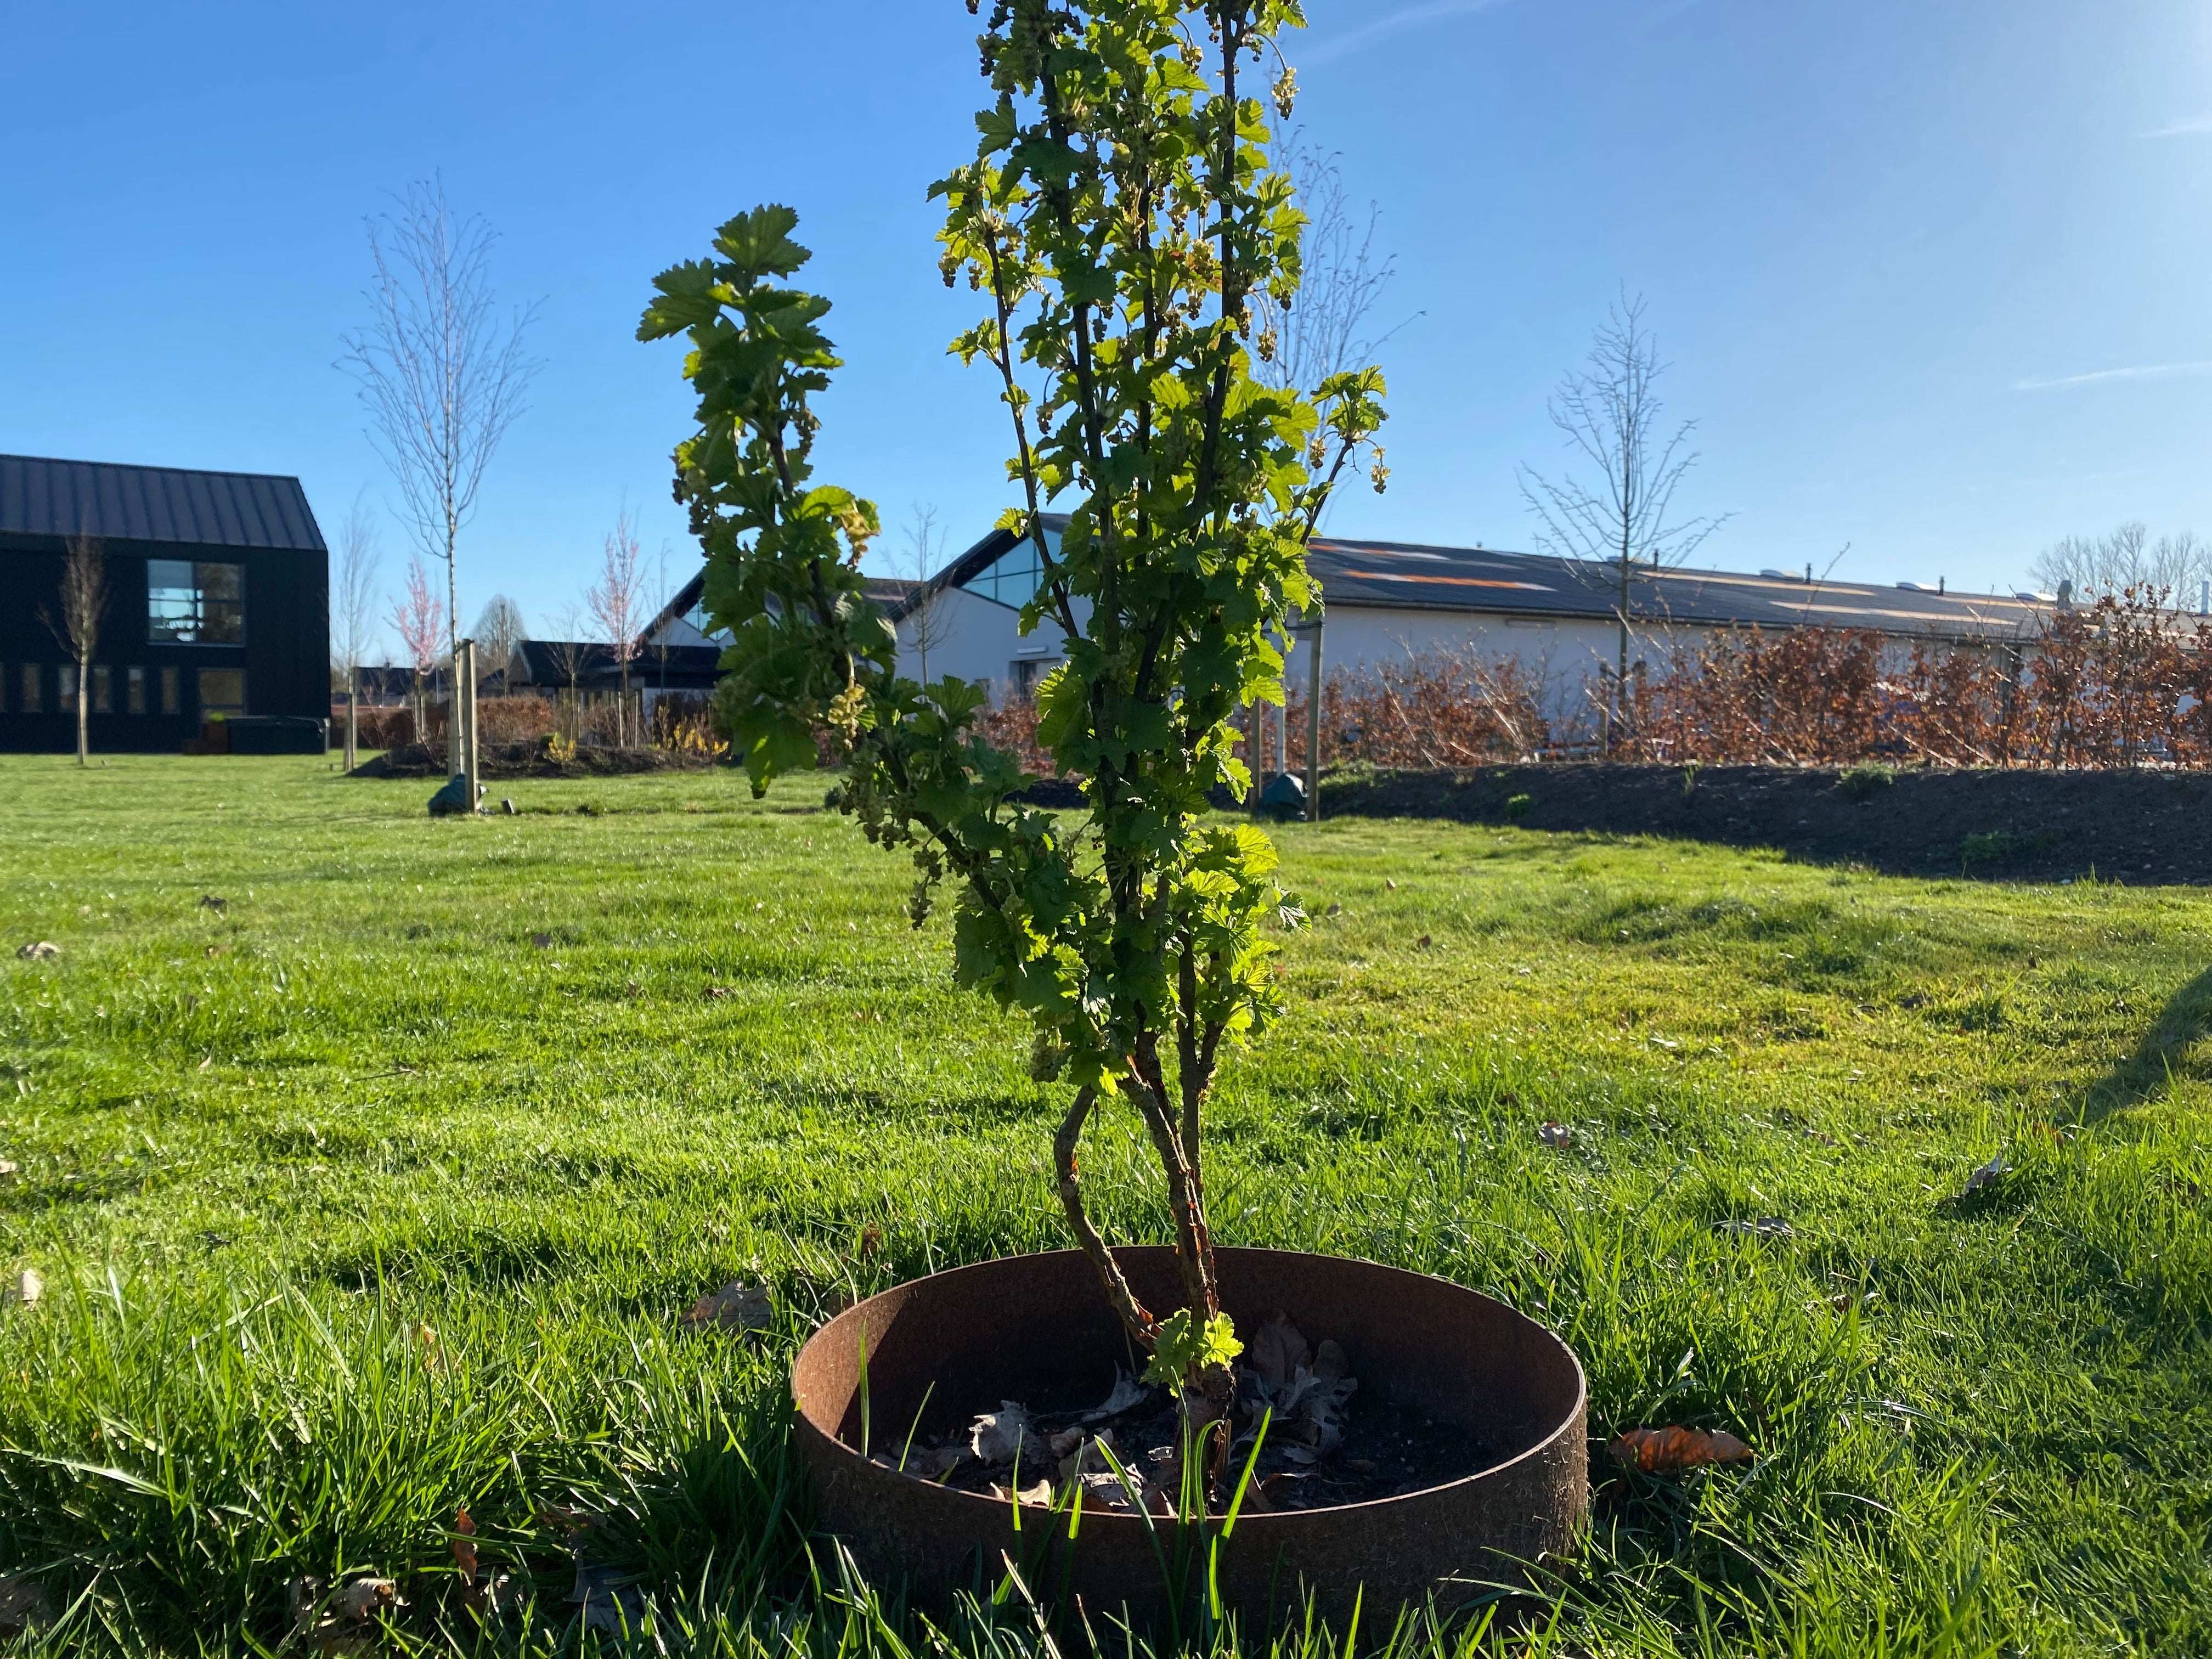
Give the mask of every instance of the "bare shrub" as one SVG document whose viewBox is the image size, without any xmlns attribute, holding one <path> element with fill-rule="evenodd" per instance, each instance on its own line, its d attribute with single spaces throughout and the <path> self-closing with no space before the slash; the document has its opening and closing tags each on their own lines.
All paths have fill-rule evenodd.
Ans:
<svg viewBox="0 0 2212 1659">
<path fill-rule="evenodd" d="M 1548 752 L 1561 735 L 1545 710 L 1545 684 L 1540 672 L 1511 656 L 1484 660 L 1470 653 L 1431 651 L 1326 678 L 1322 692 L 1322 759 L 1328 763 L 1360 760 L 1377 766 L 1428 767 L 1474 764 L 1503 758 L 1519 759 Z M 1303 771 L 1308 723 L 1305 690 L 1295 689 L 1285 713 L 1287 770 Z"/>
<path fill-rule="evenodd" d="M 1898 759 L 1945 765 L 2117 768 L 2212 763 L 2212 624 L 2166 609 L 2164 590 L 2130 588 L 2085 607 L 2052 611 L 2033 637 L 1970 645 L 1898 641 L 1869 630 L 1809 628 L 1777 635 L 1742 629 L 1680 651 L 1632 687 L 1624 753 L 1646 761 L 1843 765 L 1867 759 Z"/>
<path fill-rule="evenodd" d="M 559 712 L 551 700 L 540 696 L 519 695 L 480 699 L 477 715 L 480 744 L 486 747 L 504 747 L 515 744 L 532 744 L 559 729 Z"/>
</svg>

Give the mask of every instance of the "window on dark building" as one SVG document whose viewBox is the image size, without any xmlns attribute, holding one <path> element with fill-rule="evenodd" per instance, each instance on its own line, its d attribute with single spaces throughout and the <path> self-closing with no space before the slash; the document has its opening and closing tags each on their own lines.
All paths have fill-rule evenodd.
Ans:
<svg viewBox="0 0 2212 1659">
<path fill-rule="evenodd" d="M 130 714 L 141 715 L 146 713 L 146 687 L 145 671 L 143 666 L 132 665 L 126 668 L 126 710 Z"/>
<path fill-rule="evenodd" d="M 148 563 L 149 601 L 149 639 L 155 643 L 244 644 L 244 567 L 227 562 L 149 560 Z"/>
<path fill-rule="evenodd" d="M 78 671 L 75 664 L 64 664 L 59 668 L 58 702 L 59 713 L 71 714 L 76 712 L 78 684 Z"/>
<path fill-rule="evenodd" d="M 105 714 L 112 712 L 112 672 L 108 665 L 93 665 L 90 669 L 92 696 L 91 713 Z"/>
<path fill-rule="evenodd" d="M 180 713 L 180 703 L 179 674 L 177 668 L 173 665 L 161 667 L 160 672 L 161 691 L 161 710 L 163 714 L 173 716 Z"/>
<path fill-rule="evenodd" d="M 969 591 L 1016 608 L 1025 605 L 1041 585 L 1043 571 L 1034 542 L 1026 538 L 961 586 Z"/>
<path fill-rule="evenodd" d="M 27 714 L 38 714 L 43 712 L 43 676 L 40 664 L 25 663 L 21 669 L 21 691 L 20 711 Z"/>
<path fill-rule="evenodd" d="M 217 714 L 242 716 L 246 712 L 245 673 L 240 669 L 201 669 L 197 676 L 200 713 L 203 718 Z"/>
</svg>

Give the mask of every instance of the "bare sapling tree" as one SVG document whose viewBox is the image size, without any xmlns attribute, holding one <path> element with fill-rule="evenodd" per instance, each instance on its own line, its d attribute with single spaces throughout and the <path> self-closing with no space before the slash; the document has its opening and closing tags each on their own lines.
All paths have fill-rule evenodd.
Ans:
<svg viewBox="0 0 2212 1659">
<path fill-rule="evenodd" d="M 438 666 L 444 653 L 445 618 L 420 555 L 410 558 L 404 594 L 395 605 L 391 618 L 413 671 L 413 702 L 417 741 L 427 744 L 426 680 Z"/>
<path fill-rule="evenodd" d="M 2100 537 L 2068 536 L 2044 550 L 2031 565 L 2032 576 L 2041 588 L 2087 602 L 2104 596 L 2120 596 L 2130 591 L 2186 607 L 2201 604 L 2203 583 L 2212 575 L 2212 544 L 2187 530 L 2151 540 L 2148 526 L 2138 521 L 2127 523 Z"/>
<path fill-rule="evenodd" d="M 916 680 L 924 686 L 931 683 L 929 660 L 932 652 L 943 646 L 951 632 L 953 618 L 941 592 L 932 588 L 931 581 L 942 564 L 945 538 L 935 507 L 915 503 L 904 532 L 906 548 L 902 575 L 915 585 L 900 627 L 916 659 Z"/>
<path fill-rule="evenodd" d="M 1609 566 L 1618 628 L 1618 653 L 1603 710 L 1608 749 L 1623 712 L 1630 658 L 1634 583 L 1638 573 L 1681 564 L 1729 516 L 1675 518 L 1673 500 L 1684 476 L 1699 458 L 1686 447 L 1697 423 L 1686 420 L 1667 432 L 1656 384 L 1668 367 L 1659 359 L 1655 338 L 1644 325 L 1645 301 L 1622 295 L 1596 331 L 1584 368 L 1569 372 L 1547 408 L 1569 450 L 1596 470 L 1595 484 L 1570 475 L 1555 479 L 1525 467 L 1521 471 L 1522 497 L 1538 520 L 1538 546 L 1562 559 Z"/>
<path fill-rule="evenodd" d="M 656 552 L 652 599 L 650 607 L 653 619 L 664 624 L 657 627 L 648 621 L 645 648 L 650 650 L 654 661 L 656 690 L 665 696 L 667 688 L 667 672 L 676 641 L 671 618 L 662 621 L 676 594 L 669 583 L 667 569 L 669 543 L 664 538 Z"/>
<path fill-rule="evenodd" d="M 41 605 L 40 614 L 47 629 L 74 659 L 76 678 L 76 755 L 80 767 L 88 765 L 88 715 L 92 697 L 92 663 L 109 596 L 106 582 L 103 543 L 87 533 L 68 538 L 59 586 L 58 611 Z"/>
<path fill-rule="evenodd" d="M 370 435 L 398 487 L 404 520 L 420 553 L 445 564 L 447 650 L 458 647 L 458 542 L 475 511 L 484 474 L 505 434 L 522 411 L 525 393 L 539 365 L 525 356 L 524 337 L 535 307 L 502 313 L 493 294 L 489 267 L 495 236 L 481 216 L 456 216 L 447 200 L 441 180 L 410 185 L 395 210 L 367 221 L 373 276 L 367 291 L 370 323 L 345 338 L 342 365 L 355 375 L 370 417 Z"/>
<path fill-rule="evenodd" d="M 333 678 L 347 702 L 343 764 L 349 774 L 356 769 L 357 755 L 359 672 L 380 627 L 377 575 L 380 558 L 375 521 L 364 490 L 358 494 L 339 531 L 337 579 L 332 607 Z"/>
<path fill-rule="evenodd" d="M 605 540 L 600 579 L 586 594 L 586 604 L 599 631 L 601 647 L 618 667 L 620 680 L 616 733 L 617 747 L 629 745 L 630 667 L 641 653 L 645 591 L 639 544 L 631 513 L 624 507 Z"/>
<path fill-rule="evenodd" d="M 1299 280 L 1294 295 L 1263 290 L 1252 298 L 1255 327 L 1255 379 L 1278 389 L 1310 393 L 1331 376 L 1373 363 L 1386 343 L 1413 317 L 1374 333 L 1375 314 L 1395 272 L 1395 256 L 1377 252 L 1380 205 L 1370 200 L 1363 210 L 1352 200 L 1344 181 L 1339 154 L 1322 149 L 1301 126 L 1271 146 L 1270 164 L 1293 183 L 1295 202 L 1308 221 L 1301 236 Z"/>
<path fill-rule="evenodd" d="M 499 673 L 503 691 L 514 653 L 527 633 L 527 624 L 519 605 L 508 596 L 496 594 L 483 606 L 471 635 L 476 641 L 480 674 Z"/>
<path fill-rule="evenodd" d="M 594 647 L 581 637 L 586 624 L 577 606 L 571 603 L 549 623 L 551 637 L 545 643 L 545 650 L 565 689 L 562 736 L 573 744 L 580 732 L 580 678 L 591 665 Z"/>
</svg>

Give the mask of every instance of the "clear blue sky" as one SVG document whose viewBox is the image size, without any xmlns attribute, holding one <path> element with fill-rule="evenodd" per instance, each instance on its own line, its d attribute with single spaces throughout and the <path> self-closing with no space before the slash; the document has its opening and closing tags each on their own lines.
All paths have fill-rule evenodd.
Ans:
<svg viewBox="0 0 2212 1659">
<path fill-rule="evenodd" d="M 1525 546 L 1516 465 L 1556 459 L 1543 402 L 1620 283 L 1645 294 L 1668 357 L 1671 406 L 1702 422 L 1690 510 L 1737 514 L 1707 551 L 1728 567 L 1825 565 L 1847 543 L 1838 576 L 2008 586 L 2051 539 L 2131 519 L 2212 531 L 2212 9 L 2201 0 L 1885 0 L 1818 6 L 1733 0 L 1310 0 L 1300 116 L 1377 203 L 1401 272 L 1389 308 L 1421 314 L 1390 344 L 1392 489 L 1346 500 L 1330 522 L 1337 534 Z M 649 277 L 733 210 L 769 198 L 797 206 L 849 366 L 826 405 L 821 472 L 878 498 L 894 525 L 915 501 L 936 503 L 959 546 L 1002 506 L 1003 420 L 984 378 L 943 356 L 969 303 L 938 281 L 927 184 L 972 147 L 975 25 L 958 0 L 740 0 L 716 8 L 538 3 L 0 4 L 0 451 L 299 474 L 328 530 L 362 487 L 390 495 L 337 356 L 362 311 L 363 216 L 409 180 L 441 169 L 451 198 L 495 225 L 501 292 L 544 303 L 533 347 L 546 368 L 493 473 L 462 557 L 464 607 L 507 590 L 538 620 L 580 594 L 625 495 L 679 575 L 696 559 L 666 491 L 667 452 L 687 417 L 673 349 L 630 339 Z M 404 534 L 386 522 L 385 575 L 396 586 Z"/>
</svg>

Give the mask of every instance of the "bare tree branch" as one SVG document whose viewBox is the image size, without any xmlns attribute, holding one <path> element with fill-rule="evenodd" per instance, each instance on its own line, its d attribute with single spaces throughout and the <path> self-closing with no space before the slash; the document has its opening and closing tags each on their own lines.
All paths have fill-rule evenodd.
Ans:
<svg viewBox="0 0 2212 1659">
<path fill-rule="evenodd" d="M 2155 592 L 2184 608 L 2202 599 L 2201 584 L 2212 574 L 2212 544 L 2186 530 L 2151 541 L 2148 526 L 2139 521 L 2126 523 L 2101 537 L 2068 536 L 2044 550 L 2031 564 L 2031 575 L 2040 587 L 2055 592 L 2063 587 L 2085 602 L 2106 595 L 2119 595 L 2131 588 L 2144 593 Z"/>
<path fill-rule="evenodd" d="M 1551 421 L 1565 436 L 1566 447 L 1595 469 L 1598 482 L 1591 485 L 1571 475 L 1553 479 L 1525 466 L 1521 472 L 1522 497 L 1538 520 L 1537 544 L 1562 560 L 1613 566 L 1619 635 L 1618 659 L 1607 707 L 1618 717 L 1628 670 L 1633 583 L 1638 572 L 1681 564 L 1731 515 L 1675 519 L 1674 492 L 1699 455 L 1686 448 L 1696 422 L 1685 420 L 1668 436 L 1656 385 L 1668 366 L 1659 361 L 1655 338 L 1644 325 L 1644 301 L 1623 295 L 1609 307 L 1607 321 L 1596 331 L 1585 369 L 1570 372 L 1548 404 Z"/>
<path fill-rule="evenodd" d="M 1375 313 L 1395 273 L 1395 256 L 1377 254 L 1375 243 L 1381 209 L 1370 200 L 1363 214 L 1345 188 L 1339 154 L 1323 150 L 1299 128 L 1277 142 L 1272 162 L 1295 183 L 1297 204 L 1309 219 L 1300 240 L 1301 276 L 1294 300 L 1279 300 L 1264 288 L 1251 295 L 1261 361 L 1255 374 L 1266 385 L 1310 394 L 1332 374 L 1363 368 L 1374 362 L 1381 347 L 1421 313 L 1415 313 L 1376 335 L 1369 333 Z"/>
<path fill-rule="evenodd" d="M 521 307 L 501 323 L 487 269 L 495 235 L 479 216 L 456 217 L 447 203 L 441 179 L 411 184 L 393 212 L 366 221 L 374 277 L 365 294 L 372 316 L 367 327 L 343 337 L 347 351 L 339 364 L 355 376 L 370 418 L 370 436 L 399 487 L 405 521 L 421 553 L 446 563 L 447 650 L 458 644 L 457 538 L 473 514 L 484 472 L 506 432 L 522 411 L 524 392 L 541 365 L 524 356 L 523 337 L 537 308 Z"/>
<path fill-rule="evenodd" d="M 105 580 L 103 544 L 87 533 L 68 538 L 58 593 L 59 616 L 41 605 L 40 617 L 76 662 L 76 756 L 80 767 L 88 765 L 88 714 L 92 696 L 92 662 L 109 596 Z"/>
<path fill-rule="evenodd" d="M 625 505 L 605 539 L 600 581 L 586 592 L 586 604 L 602 635 L 601 644 L 620 669 L 622 702 L 617 710 L 617 746 L 627 746 L 629 740 L 628 720 L 630 665 L 641 653 L 640 629 L 644 619 L 644 577 L 641 564 L 640 546 L 631 514 Z"/>
<path fill-rule="evenodd" d="M 356 497 L 338 532 L 338 569 L 332 616 L 333 671 L 342 690 L 351 686 L 356 671 L 364 663 L 381 625 L 377 578 L 380 558 L 375 521 L 365 488 Z"/>
<path fill-rule="evenodd" d="M 905 574 L 917 585 L 913 604 L 902 619 L 907 641 L 917 656 L 917 681 L 926 686 L 930 684 L 929 659 L 931 652 L 944 644 L 952 631 L 952 617 L 941 603 L 943 596 L 927 586 L 942 564 L 945 536 L 939 524 L 936 507 L 915 504 L 904 532 L 908 551 L 902 562 Z"/>
<path fill-rule="evenodd" d="M 489 663 L 493 671 L 502 673 L 502 687 L 516 647 L 526 635 L 527 625 L 519 604 L 506 595 L 495 594 L 484 605 L 471 631 L 477 643 L 479 665 Z"/>
<path fill-rule="evenodd" d="M 440 611 L 420 554 L 410 558 L 404 595 L 395 605 L 391 618 L 413 670 L 417 740 L 427 743 L 424 679 L 438 667 L 443 652 Z"/>
</svg>

